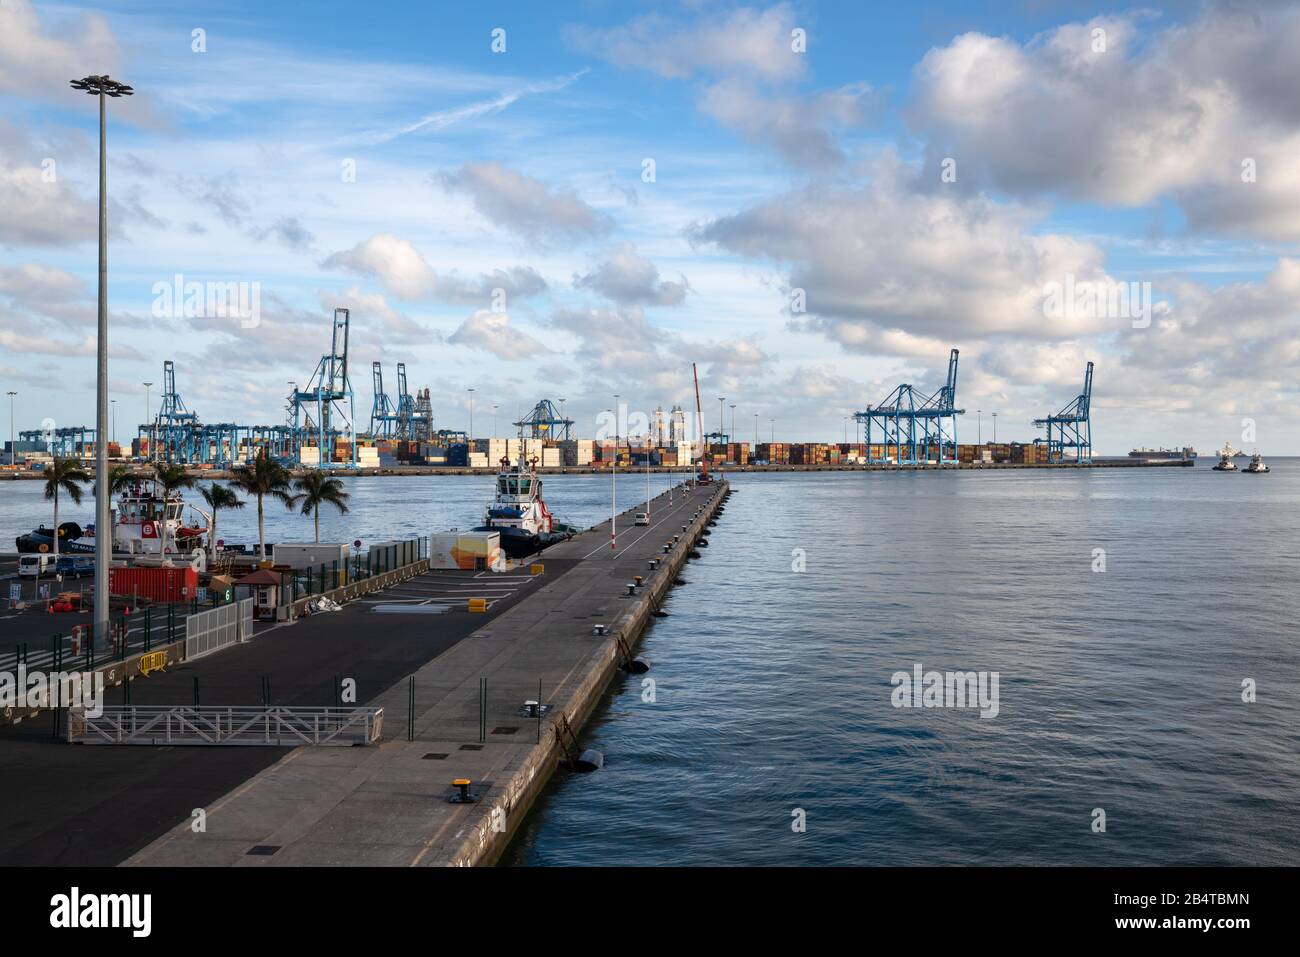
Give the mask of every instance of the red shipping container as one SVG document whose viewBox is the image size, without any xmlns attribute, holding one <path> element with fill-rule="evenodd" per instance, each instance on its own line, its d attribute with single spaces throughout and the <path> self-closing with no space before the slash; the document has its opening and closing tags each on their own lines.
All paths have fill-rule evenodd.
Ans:
<svg viewBox="0 0 1300 957">
<path fill-rule="evenodd" d="M 111 595 L 136 596 L 160 603 L 187 602 L 197 595 L 197 570 L 190 565 L 169 567 L 153 566 L 109 567 L 109 590 Z"/>
</svg>

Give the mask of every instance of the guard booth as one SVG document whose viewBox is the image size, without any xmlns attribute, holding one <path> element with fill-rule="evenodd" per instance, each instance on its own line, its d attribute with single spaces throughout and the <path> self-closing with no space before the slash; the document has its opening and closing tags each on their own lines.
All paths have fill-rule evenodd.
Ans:
<svg viewBox="0 0 1300 957">
<path fill-rule="evenodd" d="M 275 620 L 280 601 L 281 579 L 279 574 L 262 568 L 235 581 L 237 599 L 250 597 L 254 599 L 253 615 L 256 620 Z"/>
</svg>

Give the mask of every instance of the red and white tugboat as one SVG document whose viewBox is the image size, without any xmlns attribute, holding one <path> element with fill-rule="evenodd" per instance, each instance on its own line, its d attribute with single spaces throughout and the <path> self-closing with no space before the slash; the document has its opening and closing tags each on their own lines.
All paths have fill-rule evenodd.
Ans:
<svg viewBox="0 0 1300 957">
<path fill-rule="evenodd" d="M 502 550 L 511 558 L 522 558 L 571 537 L 575 530 L 570 526 L 558 523 L 547 507 L 542 495 L 542 483 L 536 471 L 536 459 L 526 463 L 521 452 L 518 462 L 512 468 L 508 458 L 501 458 L 501 469 L 497 475 L 495 500 L 487 510 L 484 523 L 477 531 L 499 532 Z"/>
</svg>

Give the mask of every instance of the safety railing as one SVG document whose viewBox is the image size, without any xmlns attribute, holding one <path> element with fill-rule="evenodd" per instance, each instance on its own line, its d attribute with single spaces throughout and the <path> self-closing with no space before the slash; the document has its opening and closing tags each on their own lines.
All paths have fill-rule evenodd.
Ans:
<svg viewBox="0 0 1300 957">
<path fill-rule="evenodd" d="M 199 707 L 189 706 L 154 707 L 129 706 L 103 707 L 102 713 L 93 716 L 80 706 L 69 709 L 66 739 L 71 743 L 172 746 L 179 745 L 298 746 L 349 746 L 374 744 L 380 737 L 384 709 L 352 707 Z"/>
<path fill-rule="evenodd" d="M 251 639 L 254 599 L 248 598 L 240 601 L 195 614 L 186 619 L 185 656 L 187 660 L 198 659 L 230 645 Z"/>
</svg>

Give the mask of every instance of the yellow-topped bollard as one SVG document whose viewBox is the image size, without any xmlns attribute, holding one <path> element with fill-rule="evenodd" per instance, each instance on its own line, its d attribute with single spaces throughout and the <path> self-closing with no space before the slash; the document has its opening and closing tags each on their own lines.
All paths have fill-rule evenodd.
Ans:
<svg viewBox="0 0 1300 957">
<path fill-rule="evenodd" d="M 532 563 L 530 567 L 530 575 L 539 575 L 544 573 L 544 564 L 539 562 L 540 563 Z"/>
<path fill-rule="evenodd" d="M 487 599 L 483 598 L 470 598 L 468 601 L 468 606 L 467 610 L 472 613 L 483 613 L 487 611 Z"/>
</svg>

